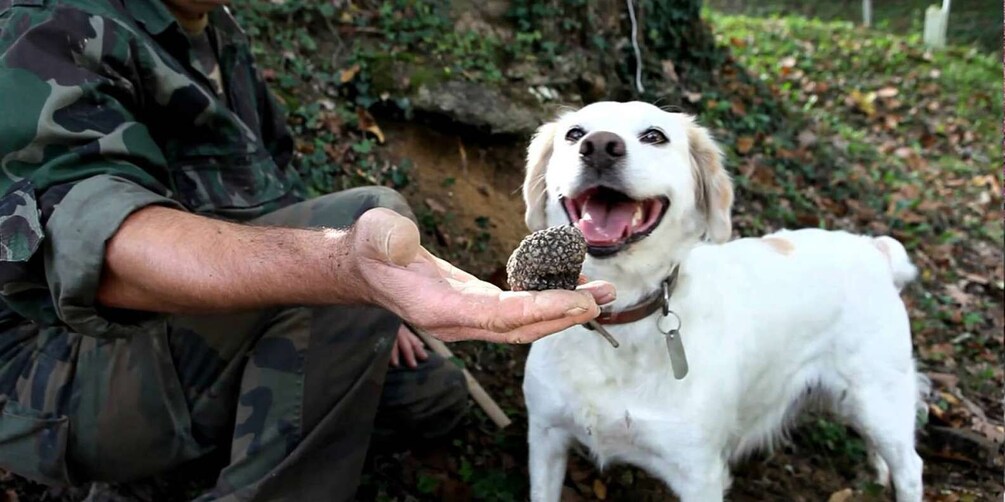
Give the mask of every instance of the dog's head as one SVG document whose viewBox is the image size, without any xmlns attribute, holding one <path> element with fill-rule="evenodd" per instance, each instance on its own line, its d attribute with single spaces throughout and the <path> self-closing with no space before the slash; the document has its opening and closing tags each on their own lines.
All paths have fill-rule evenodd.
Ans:
<svg viewBox="0 0 1005 502">
<path fill-rule="evenodd" d="M 731 236 L 732 183 L 722 164 L 722 153 L 707 130 L 695 123 L 693 117 L 679 113 L 670 113 L 643 102 L 600 102 L 566 114 L 540 128 L 529 147 L 527 169 L 523 190 L 526 206 L 525 221 L 532 231 L 552 226 L 572 223 L 582 230 L 588 244 L 589 255 L 595 259 L 608 259 L 623 253 L 682 251 L 701 240 L 724 242 Z"/>
</svg>

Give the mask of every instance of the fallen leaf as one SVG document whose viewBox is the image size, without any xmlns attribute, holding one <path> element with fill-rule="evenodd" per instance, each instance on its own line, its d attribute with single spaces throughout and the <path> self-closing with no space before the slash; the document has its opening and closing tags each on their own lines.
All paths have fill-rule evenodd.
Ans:
<svg viewBox="0 0 1005 502">
<path fill-rule="evenodd" d="M 731 101 L 731 110 L 733 114 L 739 117 L 742 117 L 746 115 L 746 107 L 742 101 L 736 100 Z"/>
<path fill-rule="evenodd" d="M 357 107 L 356 110 L 357 116 L 359 123 L 359 129 L 363 131 L 369 132 L 376 137 L 378 144 L 384 144 L 385 140 L 385 136 L 377 124 L 376 121 L 368 111 L 362 107 Z"/>
<path fill-rule="evenodd" d="M 703 94 L 695 92 L 684 92 L 684 97 L 691 103 L 696 103 L 701 100 Z"/>
<path fill-rule="evenodd" d="M 972 297 L 961 289 L 960 287 L 954 284 L 951 284 L 946 287 L 946 293 L 963 308 L 968 307 L 972 302 Z"/>
<path fill-rule="evenodd" d="M 1005 427 L 990 423 L 986 420 L 975 420 L 975 424 L 972 426 L 973 430 L 981 434 L 991 441 L 998 444 L 1005 442 Z"/>
<path fill-rule="evenodd" d="M 889 87 L 884 87 L 876 91 L 876 95 L 880 98 L 891 98 L 897 95 L 899 92 L 897 88 L 888 86 Z"/>
<path fill-rule="evenodd" d="M 871 118 L 876 114 L 875 102 L 876 98 L 876 92 L 863 93 L 858 90 L 854 90 L 850 92 L 846 99 L 847 104 L 854 107 Z"/>
<path fill-rule="evenodd" d="M 340 73 L 340 81 L 343 85 L 354 79 L 361 69 L 359 64 L 355 64 L 349 68 L 343 69 Z"/>
<path fill-rule="evenodd" d="M 943 388 L 951 389 L 957 386 L 959 379 L 956 375 L 947 373 L 928 372 L 927 375 L 932 382 Z"/>
<path fill-rule="evenodd" d="M 737 152 L 742 155 L 745 155 L 750 152 L 754 145 L 754 138 L 751 136 L 741 136 L 737 138 L 735 147 Z"/>
<path fill-rule="evenodd" d="M 804 148 L 814 145 L 817 141 L 817 137 L 814 133 L 807 129 L 800 132 L 797 138 L 800 146 Z"/>
<path fill-rule="evenodd" d="M 678 82 L 679 78 L 675 70 L 675 66 L 672 60 L 663 60 L 661 64 L 664 76 L 669 80 L 673 82 Z"/>
<path fill-rule="evenodd" d="M 599 478 L 594 480 L 592 488 L 595 495 L 598 499 L 602 500 L 606 500 L 607 496 L 607 487 Z"/>
<path fill-rule="evenodd" d="M 447 208 L 439 202 L 431 198 L 427 198 L 424 202 L 434 213 L 443 214 L 447 212 Z"/>
<path fill-rule="evenodd" d="M 847 501 L 852 497 L 854 493 L 851 488 L 846 488 L 844 489 L 833 493 L 828 497 L 828 502 L 843 502 Z"/>
</svg>

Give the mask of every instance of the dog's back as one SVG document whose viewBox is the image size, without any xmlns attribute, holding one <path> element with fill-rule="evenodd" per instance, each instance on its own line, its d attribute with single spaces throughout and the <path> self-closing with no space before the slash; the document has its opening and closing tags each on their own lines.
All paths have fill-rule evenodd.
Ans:
<svg viewBox="0 0 1005 502">
<path fill-rule="evenodd" d="M 896 458 L 893 475 L 906 494 L 920 493 L 919 462 L 913 450 L 914 413 L 918 391 L 906 311 L 898 292 L 915 273 L 901 244 L 890 237 L 873 238 L 841 232 L 812 229 L 778 232 L 759 239 L 742 239 L 722 245 L 698 245 L 684 263 L 673 307 L 684 321 L 682 332 L 692 372 L 682 381 L 674 381 L 662 340 L 652 319 L 610 328 L 624 345 L 614 350 L 597 337 L 578 329 L 534 343 L 524 381 L 531 421 L 531 444 L 554 435 L 586 444 L 600 462 L 629 462 L 649 469 L 684 495 L 690 490 L 681 485 L 693 472 L 674 472 L 660 464 L 700 465 L 712 457 L 730 461 L 778 440 L 807 397 L 819 397 L 866 435 L 874 451 L 871 457 L 882 482 L 889 474 L 886 457 Z"/>
</svg>

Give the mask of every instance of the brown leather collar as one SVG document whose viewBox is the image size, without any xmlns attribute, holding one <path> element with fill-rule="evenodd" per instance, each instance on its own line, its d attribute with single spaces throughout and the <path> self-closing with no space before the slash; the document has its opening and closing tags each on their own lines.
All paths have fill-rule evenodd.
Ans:
<svg viewBox="0 0 1005 502">
<path fill-rule="evenodd" d="M 645 318 L 665 307 L 669 301 L 669 297 L 672 293 L 678 276 L 679 266 L 675 266 L 670 275 L 664 282 L 668 285 L 665 289 L 662 287 L 653 294 L 647 297 L 641 302 L 626 310 L 614 312 L 603 310 L 599 316 L 594 320 L 598 323 L 604 325 L 627 324 L 632 323 Z"/>
</svg>

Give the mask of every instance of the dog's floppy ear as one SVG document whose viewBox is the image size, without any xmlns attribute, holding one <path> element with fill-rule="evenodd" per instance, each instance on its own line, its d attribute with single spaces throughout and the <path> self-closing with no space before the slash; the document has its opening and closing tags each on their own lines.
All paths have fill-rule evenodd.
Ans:
<svg viewBox="0 0 1005 502">
<path fill-rule="evenodd" d="M 731 209 L 733 201 L 733 189 L 731 180 L 723 165 L 723 153 L 711 136 L 708 130 L 692 121 L 687 128 L 692 170 L 697 182 L 696 205 L 704 213 L 706 221 L 706 230 L 705 239 L 713 242 L 720 243 L 728 241 L 732 235 L 731 218 Z"/>
<path fill-rule="evenodd" d="M 545 178 L 545 169 L 552 155 L 554 136 L 558 124 L 552 122 L 540 126 L 534 136 L 528 148 L 525 178 L 523 185 L 523 197 L 526 205 L 525 220 L 527 226 L 532 232 L 546 228 L 546 219 L 545 210 L 547 199 Z"/>
</svg>

